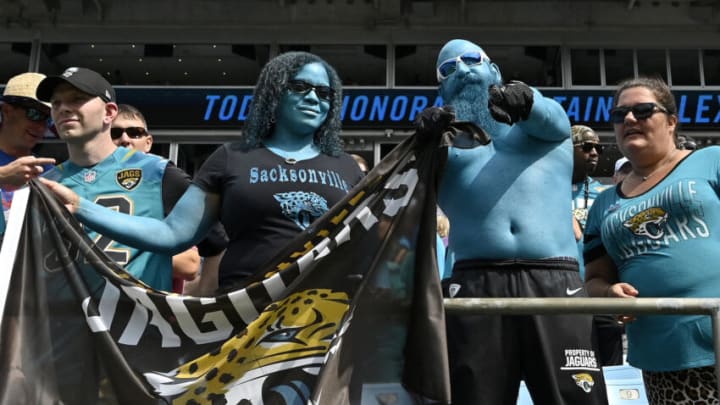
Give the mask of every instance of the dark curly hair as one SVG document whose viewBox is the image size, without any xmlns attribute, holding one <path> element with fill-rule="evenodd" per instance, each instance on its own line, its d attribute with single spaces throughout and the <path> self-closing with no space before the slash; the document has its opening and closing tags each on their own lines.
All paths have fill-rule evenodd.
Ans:
<svg viewBox="0 0 720 405">
<path fill-rule="evenodd" d="M 254 90 L 252 104 L 244 126 L 241 142 L 243 149 L 251 149 L 259 147 L 263 139 L 269 137 L 274 130 L 276 110 L 280 100 L 286 90 L 287 82 L 294 77 L 303 66 L 312 63 L 319 63 L 326 69 L 330 82 L 330 86 L 335 92 L 325 121 L 316 132 L 314 136 L 314 142 L 324 154 L 337 157 L 344 149 L 340 137 L 341 122 L 340 118 L 342 102 L 342 85 L 339 77 L 334 68 L 321 58 L 316 55 L 305 52 L 287 52 L 272 59 L 263 67 Z"/>
</svg>

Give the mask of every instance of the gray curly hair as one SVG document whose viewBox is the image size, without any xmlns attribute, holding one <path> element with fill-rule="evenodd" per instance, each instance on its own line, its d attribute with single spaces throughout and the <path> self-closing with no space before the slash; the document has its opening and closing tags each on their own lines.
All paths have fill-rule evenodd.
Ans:
<svg viewBox="0 0 720 405">
<path fill-rule="evenodd" d="M 274 130 L 276 110 L 280 100 L 286 90 L 287 82 L 292 79 L 303 66 L 312 63 L 319 63 L 326 69 L 330 82 L 330 86 L 334 91 L 334 95 L 331 101 L 331 105 L 324 123 L 319 127 L 314 136 L 314 142 L 324 154 L 337 157 L 344 149 L 340 137 L 341 122 L 340 118 L 342 102 L 342 86 L 340 78 L 332 66 L 316 55 L 305 52 L 288 52 L 271 59 L 261 70 L 253 95 L 253 101 L 243 131 L 241 142 L 244 149 L 251 149 L 259 147 L 263 139 L 268 138 Z"/>
</svg>

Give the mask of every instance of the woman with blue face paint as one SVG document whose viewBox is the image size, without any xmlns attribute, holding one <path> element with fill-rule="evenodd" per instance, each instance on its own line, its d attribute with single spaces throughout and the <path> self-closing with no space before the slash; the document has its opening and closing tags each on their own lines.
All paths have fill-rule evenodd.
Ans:
<svg viewBox="0 0 720 405">
<path fill-rule="evenodd" d="M 362 174 L 352 157 L 343 152 L 339 135 L 342 94 L 340 78 L 332 67 L 316 55 L 302 52 L 290 52 L 272 58 L 262 70 L 254 91 L 253 102 L 240 140 L 223 145 L 212 154 L 197 173 L 193 183 L 164 221 L 121 215 L 113 215 L 57 184 L 44 181 L 85 224 L 105 235 L 145 250 L 172 253 L 184 250 L 204 236 L 212 223 L 219 219 L 227 231 L 229 243 L 219 268 L 218 283 L 221 289 L 237 285 L 265 264 L 295 236 L 323 214 L 362 179 Z"/>
</svg>

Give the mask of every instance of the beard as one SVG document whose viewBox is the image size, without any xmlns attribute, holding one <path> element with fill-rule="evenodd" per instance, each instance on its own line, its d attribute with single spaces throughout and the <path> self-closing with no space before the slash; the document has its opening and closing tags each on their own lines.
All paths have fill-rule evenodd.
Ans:
<svg viewBox="0 0 720 405">
<path fill-rule="evenodd" d="M 450 98 L 447 103 L 454 108 L 457 119 L 461 121 L 468 121 L 473 122 L 492 136 L 497 134 L 502 124 L 495 120 L 491 115 L 488 106 L 489 95 L 487 85 L 477 82 L 467 84 L 457 93 Z"/>
</svg>

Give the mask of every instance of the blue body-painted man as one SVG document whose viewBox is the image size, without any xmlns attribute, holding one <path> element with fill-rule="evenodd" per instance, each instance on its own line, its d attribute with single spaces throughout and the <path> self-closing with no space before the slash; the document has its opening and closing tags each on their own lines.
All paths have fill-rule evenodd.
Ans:
<svg viewBox="0 0 720 405">
<path fill-rule="evenodd" d="M 437 64 L 440 95 L 459 120 L 475 122 L 493 138 L 489 145 L 468 149 L 450 148 L 439 191 L 439 204 L 451 221 L 450 245 L 456 260 L 451 278 L 445 281 L 447 295 L 453 297 L 519 297 L 586 296 L 578 271 L 577 250 L 570 214 L 571 176 L 573 162 L 569 120 L 561 106 L 522 83 L 514 82 L 503 85 L 500 71 L 480 47 L 466 40 L 452 40 L 441 49 Z M 519 383 L 524 378 L 536 404 L 606 404 L 602 373 L 591 344 L 591 316 L 545 316 L 449 315 L 447 321 L 453 404 L 515 404 Z M 429 109 L 419 121 L 449 121 L 449 112 Z"/>
</svg>

